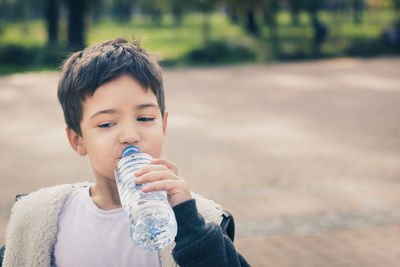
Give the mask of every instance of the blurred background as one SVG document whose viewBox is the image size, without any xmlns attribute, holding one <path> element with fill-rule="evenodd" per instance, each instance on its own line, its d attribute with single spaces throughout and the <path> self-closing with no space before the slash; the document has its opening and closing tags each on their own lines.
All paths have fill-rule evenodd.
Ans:
<svg viewBox="0 0 400 267">
<path fill-rule="evenodd" d="M 157 54 L 163 66 L 210 64 L 220 64 L 248 62 L 266 62 L 284 60 L 302 60 L 316 58 L 328 58 L 346 56 L 373 56 L 399 53 L 400 0 L 252 0 L 246 1 L 232 0 L 98 0 L 0 0 L 0 73 L 37 69 L 53 69 L 58 66 L 67 53 L 106 39 L 122 36 L 131 39 L 133 35 L 142 39 L 144 47 Z"/>
<path fill-rule="evenodd" d="M 236 224 L 236 247 L 253 266 L 400 266 L 400 56 L 400 0 L 394 0 L 175 0 L 78 0 L 0 0 L 0 166 L 0 245 L 4 244 L 7 225 L 15 195 L 62 183 L 94 180 L 88 160 L 75 154 L 69 146 L 65 135 L 63 115 L 56 98 L 59 68 L 68 55 L 93 43 L 117 37 L 141 39 L 142 46 L 157 58 L 164 68 L 167 108 L 170 114 L 164 156 L 178 165 L 181 176 L 188 180 L 192 190 L 218 202 L 235 216 Z"/>
</svg>

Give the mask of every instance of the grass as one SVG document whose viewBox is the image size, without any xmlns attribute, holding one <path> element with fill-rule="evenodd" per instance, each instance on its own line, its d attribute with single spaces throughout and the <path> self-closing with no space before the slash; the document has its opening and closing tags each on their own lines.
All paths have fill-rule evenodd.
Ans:
<svg viewBox="0 0 400 267">
<path fill-rule="evenodd" d="M 43 20 L 36 20 L 23 22 L 22 21 L 11 23 L 6 24 L 0 36 L 0 44 L 15 44 L 22 45 L 28 47 L 37 46 L 41 46 L 45 45 L 46 41 L 46 33 L 45 24 Z"/>
<path fill-rule="evenodd" d="M 15 73 L 32 72 L 50 71 L 54 71 L 56 70 L 54 66 L 48 65 L 49 66 L 43 65 L 30 66 L 10 65 L 1 65 L 0 63 L 0 75 L 6 75 Z"/>
<path fill-rule="evenodd" d="M 185 16 L 181 25 L 175 26 L 171 15 L 165 15 L 160 24 L 154 24 L 148 18 L 141 16 L 135 16 L 129 23 L 120 23 L 107 18 L 97 23 L 89 22 L 86 34 L 86 40 L 87 46 L 106 39 L 121 37 L 129 39 L 134 35 L 142 40 L 142 46 L 150 52 L 155 54 L 157 58 L 166 61 L 182 61 L 187 54 L 204 46 L 202 31 L 203 14 L 192 13 Z M 352 18 L 349 14 L 337 14 L 330 12 L 323 12 L 319 14 L 321 19 L 328 27 L 328 38 L 322 48 L 322 53 L 326 56 L 337 56 L 346 55 L 346 50 L 354 40 L 376 40 L 381 36 L 383 29 L 395 18 L 392 10 L 381 10 L 374 13 L 365 13 L 362 24 L 354 24 Z M 232 24 L 224 13 L 213 13 L 210 17 L 211 30 L 210 35 L 212 40 L 225 42 L 229 44 L 242 44 L 253 50 L 257 56 L 255 60 L 262 61 L 269 60 L 275 56 L 271 55 L 270 34 L 268 26 L 262 26 L 260 39 L 250 36 L 244 31 L 242 26 Z M 310 56 L 312 31 L 309 14 L 301 13 L 299 17 L 299 25 L 292 25 L 289 12 L 282 11 L 277 15 L 279 41 L 279 49 L 282 54 L 293 55 L 293 58 L 302 57 L 306 58 Z M 43 19 L 23 22 L 14 22 L 3 25 L 0 35 L 0 47 L 7 45 L 16 45 L 27 48 L 36 48 L 42 52 L 46 42 L 46 26 Z M 46 69 L 50 66 L 45 62 L 42 67 L 40 62 L 35 61 L 29 66 L 9 66 L 0 63 L 0 73 L 8 73 L 14 70 L 27 70 Z M 61 21 L 60 26 L 60 43 L 66 43 L 66 21 Z"/>
<path fill-rule="evenodd" d="M 171 16 L 166 16 L 161 25 L 156 25 L 148 22 L 145 18 L 141 17 L 136 18 L 127 24 L 120 23 L 110 20 L 106 20 L 92 26 L 88 34 L 88 45 L 104 40 L 121 36 L 130 39 L 134 35 L 142 40 L 142 45 L 151 52 L 158 54 L 163 59 L 174 59 L 181 58 L 186 54 L 194 49 L 201 47 L 203 43 L 201 26 L 203 18 L 201 14 L 194 14 L 186 16 L 181 25 L 177 27 L 173 24 Z M 211 30 L 211 36 L 215 39 L 228 39 L 230 40 L 243 37 L 244 33 L 240 27 L 230 24 L 226 17 L 222 14 L 215 13 L 211 17 L 211 22 L 213 26 Z"/>
</svg>

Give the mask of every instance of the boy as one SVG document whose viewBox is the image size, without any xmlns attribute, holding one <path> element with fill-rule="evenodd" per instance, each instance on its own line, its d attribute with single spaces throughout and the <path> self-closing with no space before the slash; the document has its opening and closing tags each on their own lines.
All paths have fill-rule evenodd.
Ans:
<svg viewBox="0 0 400 267">
<path fill-rule="evenodd" d="M 188 184 L 178 174 L 178 168 L 168 160 L 160 158 L 166 132 L 168 115 L 165 109 L 163 85 L 160 67 L 148 54 L 136 45 L 121 39 L 115 39 L 94 45 L 72 55 L 65 63 L 58 89 L 58 97 L 64 112 L 67 136 L 72 148 L 81 156 L 88 156 L 96 179 L 94 184 L 86 183 L 45 188 L 23 197 L 15 203 L 7 230 L 6 243 L 3 263 L 5 267 L 15 266 L 157 266 L 248 266 L 245 260 L 235 249 L 232 242 L 219 225 L 225 213 L 214 203 L 190 192 Z M 153 162 L 136 173 L 135 183 L 148 183 L 142 190 L 146 192 L 166 190 L 178 224 L 178 231 L 174 244 L 159 252 L 147 252 L 137 248 L 129 238 L 128 231 L 128 216 L 122 209 L 114 177 L 114 170 L 124 148 L 130 145 L 134 145 L 154 158 Z"/>
</svg>

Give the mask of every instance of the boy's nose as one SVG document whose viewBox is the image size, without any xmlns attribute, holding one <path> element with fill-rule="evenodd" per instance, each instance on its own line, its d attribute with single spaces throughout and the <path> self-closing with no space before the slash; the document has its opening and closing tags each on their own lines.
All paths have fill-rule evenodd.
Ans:
<svg viewBox="0 0 400 267">
<path fill-rule="evenodd" d="M 132 125 L 130 124 L 128 124 L 121 127 L 120 136 L 119 134 L 120 143 L 125 144 L 133 144 L 137 143 L 140 139 L 140 135 L 136 128 Z"/>
</svg>

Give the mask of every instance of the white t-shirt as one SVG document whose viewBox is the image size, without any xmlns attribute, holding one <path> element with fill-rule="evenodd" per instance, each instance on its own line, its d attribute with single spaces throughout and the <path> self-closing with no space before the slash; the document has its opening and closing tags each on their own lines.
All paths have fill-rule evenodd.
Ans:
<svg viewBox="0 0 400 267">
<path fill-rule="evenodd" d="M 54 252 L 57 267 L 86 267 L 90 266 L 103 267 L 113 267 L 151 266 L 157 267 L 161 266 L 158 252 L 148 252 L 141 249 L 134 245 L 129 236 L 128 223 L 128 214 L 121 208 L 110 210 L 101 210 L 95 205 L 90 196 L 88 187 L 83 187 L 72 192 L 66 200 L 61 210 L 58 222 L 58 229 Z"/>
</svg>

